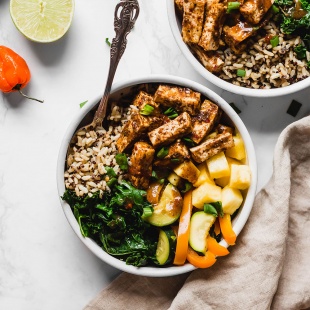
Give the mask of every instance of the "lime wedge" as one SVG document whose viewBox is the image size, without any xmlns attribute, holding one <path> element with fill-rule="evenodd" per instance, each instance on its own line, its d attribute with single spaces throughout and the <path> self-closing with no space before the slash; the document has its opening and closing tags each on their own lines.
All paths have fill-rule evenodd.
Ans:
<svg viewBox="0 0 310 310">
<path fill-rule="evenodd" d="M 10 0 L 10 13 L 13 21 L 18 30 L 29 39 L 36 42 L 46 43 L 55 41 L 61 38 L 68 30 L 72 21 L 74 9 L 74 0 L 26 0 Z"/>
</svg>

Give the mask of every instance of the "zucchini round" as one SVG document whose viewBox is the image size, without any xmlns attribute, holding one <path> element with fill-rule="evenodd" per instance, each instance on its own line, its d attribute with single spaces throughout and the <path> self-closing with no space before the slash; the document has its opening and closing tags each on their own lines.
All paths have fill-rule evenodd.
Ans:
<svg viewBox="0 0 310 310">
<path fill-rule="evenodd" d="M 176 241 L 176 237 L 174 233 L 171 228 L 168 228 L 164 229 L 160 229 L 156 252 L 156 258 L 159 264 L 160 265 L 164 265 L 170 262 L 173 258 L 175 253 Z"/>
</svg>

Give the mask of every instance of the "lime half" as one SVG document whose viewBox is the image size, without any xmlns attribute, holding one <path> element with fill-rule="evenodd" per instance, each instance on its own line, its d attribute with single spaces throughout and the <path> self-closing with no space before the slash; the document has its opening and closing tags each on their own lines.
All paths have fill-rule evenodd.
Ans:
<svg viewBox="0 0 310 310">
<path fill-rule="evenodd" d="M 72 21 L 74 9 L 74 0 L 10 0 L 10 13 L 13 21 L 18 30 L 29 39 L 36 42 L 46 43 L 55 41 L 61 38 L 68 30 Z"/>
</svg>

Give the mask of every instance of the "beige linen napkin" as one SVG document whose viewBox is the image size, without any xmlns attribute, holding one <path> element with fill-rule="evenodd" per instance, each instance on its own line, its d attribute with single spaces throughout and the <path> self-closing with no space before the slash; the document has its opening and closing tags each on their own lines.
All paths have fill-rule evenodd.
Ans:
<svg viewBox="0 0 310 310">
<path fill-rule="evenodd" d="M 281 134 L 277 143 L 274 156 L 274 171 L 273 176 L 269 183 L 257 196 L 249 219 L 242 232 L 238 237 L 236 246 L 230 248 L 231 252 L 228 256 L 219 258 L 215 265 L 208 269 L 194 271 L 190 274 L 167 278 L 147 278 L 123 273 L 86 306 L 84 310 L 119 309 L 158 309 L 192 309 L 243 309 L 305 309 L 310 307 L 310 116 L 288 126 Z"/>
</svg>

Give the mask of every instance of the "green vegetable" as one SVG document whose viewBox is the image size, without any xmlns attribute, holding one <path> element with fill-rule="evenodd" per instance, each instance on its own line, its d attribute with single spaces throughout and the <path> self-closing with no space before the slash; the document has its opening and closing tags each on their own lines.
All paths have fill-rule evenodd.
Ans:
<svg viewBox="0 0 310 310">
<path fill-rule="evenodd" d="M 87 100 L 81 103 L 80 104 L 80 108 L 81 108 L 89 101 Z"/>
<path fill-rule="evenodd" d="M 274 3 L 275 4 L 279 6 L 291 6 L 295 3 L 294 2 L 293 0 L 275 0 Z"/>
<path fill-rule="evenodd" d="M 111 46 L 111 44 L 108 37 L 107 39 L 106 37 L 105 41 L 108 46 Z"/>
<path fill-rule="evenodd" d="M 180 159 L 178 158 L 172 158 L 169 160 L 173 163 L 179 163 L 180 161 Z"/>
<path fill-rule="evenodd" d="M 294 52 L 296 53 L 296 57 L 301 60 L 302 59 L 306 58 L 306 51 L 307 51 L 306 47 L 300 44 L 298 45 L 294 48 Z"/>
<path fill-rule="evenodd" d="M 205 203 L 204 206 L 204 212 L 212 215 L 216 217 L 218 216 L 223 217 L 224 213 L 223 214 L 222 203 L 219 201 L 212 203 Z"/>
<path fill-rule="evenodd" d="M 182 193 L 186 193 L 188 191 L 193 187 L 192 183 L 188 182 L 185 182 L 185 188 L 182 190 L 181 191 Z"/>
<path fill-rule="evenodd" d="M 304 29 L 305 31 L 309 31 L 310 27 L 310 10 L 306 15 L 299 19 L 296 19 L 290 16 L 287 16 L 283 15 L 283 20 L 280 27 L 284 34 L 291 34 L 297 30 L 300 29 Z"/>
<path fill-rule="evenodd" d="M 177 117 L 178 115 L 177 111 L 173 108 L 171 107 L 170 107 L 165 111 L 164 112 L 165 116 L 166 115 L 171 119 L 173 119 Z"/>
<path fill-rule="evenodd" d="M 156 179 L 158 179 L 157 172 L 154 170 L 153 169 L 151 176 L 152 177 Z"/>
<path fill-rule="evenodd" d="M 143 210 L 142 218 L 144 219 L 152 215 L 153 213 L 153 208 L 151 207 L 144 207 Z"/>
<path fill-rule="evenodd" d="M 107 184 L 109 187 L 110 188 L 116 184 L 117 183 L 117 179 L 113 177 L 113 178 L 110 179 L 107 183 Z"/>
<path fill-rule="evenodd" d="M 117 176 L 113 168 L 108 166 L 105 166 L 106 174 L 106 175 L 110 177 L 110 178 L 115 177 Z"/>
<path fill-rule="evenodd" d="M 151 115 L 153 113 L 154 109 L 154 107 L 150 105 L 146 104 L 148 105 L 146 105 L 140 110 L 140 114 L 143 115 Z"/>
<path fill-rule="evenodd" d="M 156 253 L 158 234 L 157 228 L 144 221 L 142 217 L 145 208 L 152 208 L 151 204 L 146 201 L 146 192 L 135 188 L 129 182 L 123 181 L 111 188 L 111 193 L 105 192 L 104 197 L 100 198 L 98 192 L 91 197 L 87 196 L 83 197 L 76 196 L 75 192 L 71 190 L 67 190 L 61 198 L 69 204 L 80 227 L 81 232 L 84 237 L 88 237 L 92 239 L 108 253 L 121 259 L 134 266 L 144 266 L 150 264 L 157 264 Z M 125 208 L 130 204 L 131 208 Z"/>
<path fill-rule="evenodd" d="M 236 75 L 237 73 L 237 76 L 241 77 L 245 77 L 246 73 L 247 72 L 243 69 L 238 69 Z"/>
<path fill-rule="evenodd" d="M 277 36 L 275 36 L 270 39 L 270 44 L 271 44 L 273 48 L 277 46 L 278 46 L 279 42 L 279 37 Z"/>
<path fill-rule="evenodd" d="M 156 253 L 156 258 L 159 264 L 160 265 L 164 265 L 168 263 L 173 259 L 175 251 L 176 245 L 176 237 L 172 229 L 168 228 L 162 228 L 164 229 L 160 229 Z"/>
<path fill-rule="evenodd" d="M 273 12 L 274 13 L 276 14 L 279 13 L 279 11 L 280 11 L 278 7 L 274 5 L 273 4 L 271 8 Z"/>
<path fill-rule="evenodd" d="M 187 145 L 191 147 L 196 145 L 196 144 L 192 139 L 185 137 L 183 138 L 182 138 L 186 145 Z"/>
<path fill-rule="evenodd" d="M 310 1 L 308 0 L 299 0 L 299 2 L 300 2 L 303 9 L 307 11 L 310 11 Z"/>
<path fill-rule="evenodd" d="M 228 2 L 227 7 L 227 13 L 230 13 L 235 10 L 240 8 L 240 2 Z"/>
<path fill-rule="evenodd" d="M 161 159 L 167 156 L 169 151 L 169 148 L 167 147 L 162 147 L 158 152 L 156 156 Z"/>
<path fill-rule="evenodd" d="M 117 163 L 120 167 L 121 170 L 127 171 L 128 169 L 128 162 L 126 154 L 122 153 L 118 153 L 115 157 Z"/>
</svg>

